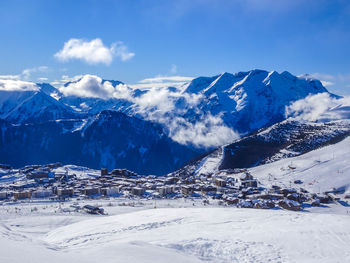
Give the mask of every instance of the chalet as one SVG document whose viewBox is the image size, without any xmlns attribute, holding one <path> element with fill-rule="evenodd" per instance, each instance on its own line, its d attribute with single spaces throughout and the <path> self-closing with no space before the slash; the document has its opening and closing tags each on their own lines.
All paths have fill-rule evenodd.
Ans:
<svg viewBox="0 0 350 263">
<path fill-rule="evenodd" d="M 94 187 L 89 187 L 84 189 L 83 191 L 85 195 L 90 196 L 95 195 L 99 195 L 100 193 L 100 188 L 98 187 L 96 187 L 92 186 Z"/>
<path fill-rule="evenodd" d="M 96 206 L 89 205 L 85 205 L 83 208 L 84 211 L 90 214 L 104 214 L 104 209 Z"/>
<path fill-rule="evenodd" d="M 271 209 L 275 207 L 275 203 L 273 201 L 269 200 L 255 200 L 253 202 L 254 204 L 254 208 L 259 209 Z"/>
<path fill-rule="evenodd" d="M 130 177 L 137 176 L 137 174 L 133 172 L 126 169 L 113 169 L 111 173 L 111 174 L 119 176 Z"/>
<path fill-rule="evenodd" d="M 50 177 L 49 176 L 49 172 L 47 171 L 40 170 L 38 171 L 33 171 L 29 173 L 26 175 L 28 179 L 46 178 Z"/>
<path fill-rule="evenodd" d="M 187 196 L 193 194 L 194 190 L 193 187 L 189 186 L 182 186 L 181 189 L 181 193 L 185 196 Z"/>
<path fill-rule="evenodd" d="M 13 195 L 14 199 L 24 199 L 31 198 L 31 194 L 33 194 L 29 191 L 22 191 L 20 192 L 14 192 Z"/>
<path fill-rule="evenodd" d="M 74 193 L 74 189 L 72 188 L 58 188 L 57 191 L 57 195 L 60 197 L 64 197 L 62 198 L 68 197 L 72 197 Z"/>
<path fill-rule="evenodd" d="M 296 189 L 292 188 L 283 188 L 285 189 L 281 189 L 280 192 L 282 194 L 285 196 L 287 196 L 289 194 L 297 193 Z"/>
<path fill-rule="evenodd" d="M 256 187 L 258 186 L 257 182 L 258 181 L 253 179 L 251 180 L 247 180 L 241 181 L 241 185 L 243 188 L 250 187 Z"/>
<path fill-rule="evenodd" d="M 123 170 L 121 169 L 113 169 L 111 172 L 112 176 L 113 175 L 119 176 L 117 175 L 121 176 L 123 174 Z"/>
<path fill-rule="evenodd" d="M 169 177 L 165 179 L 164 183 L 168 185 L 169 184 L 176 184 L 177 183 L 179 179 L 175 177 Z"/>
<path fill-rule="evenodd" d="M 62 167 L 62 163 L 58 162 L 56 163 L 46 164 L 45 166 L 52 169 L 60 167 Z"/>
<path fill-rule="evenodd" d="M 107 196 L 114 196 L 118 194 L 119 194 L 120 190 L 120 188 L 115 186 L 114 187 L 102 188 L 101 189 L 101 194 Z"/>
<path fill-rule="evenodd" d="M 35 181 L 36 180 L 28 180 L 21 182 L 17 182 L 13 184 L 9 185 L 15 190 L 22 190 L 26 188 L 30 188 L 35 187 L 38 185 Z"/>
<path fill-rule="evenodd" d="M 215 178 L 215 180 L 214 181 L 216 186 L 219 187 L 225 187 L 226 185 L 226 180 L 225 180 L 221 178 Z"/>
<path fill-rule="evenodd" d="M 241 174 L 240 180 L 242 181 L 253 180 L 254 179 L 252 175 L 249 173 L 248 172 L 244 173 L 242 176 Z"/>
<path fill-rule="evenodd" d="M 120 188 L 115 186 L 111 187 L 110 187 L 106 189 L 106 194 L 107 196 L 111 196 L 119 194 L 120 190 Z"/>
<path fill-rule="evenodd" d="M 216 190 L 216 187 L 209 185 L 202 185 L 200 190 L 205 193 L 212 192 L 216 192 L 217 188 Z"/>
<path fill-rule="evenodd" d="M 318 206 L 316 207 L 320 206 L 320 200 L 318 199 L 314 199 L 316 200 L 312 201 L 311 206 Z"/>
<path fill-rule="evenodd" d="M 279 207 L 280 207 L 287 210 L 295 211 L 299 211 L 301 210 L 301 206 L 299 202 L 291 200 L 282 200 L 278 202 Z"/>
<path fill-rule="evenodd" d="M 264 194 L 260 194 L 256 195 L 256 197 L 254 198 L 258 199 L 273 200 L 280 200 L 284 199 L 284 195 L 280 194 L 266 193 Z"/>
<path fill-rule="evenodd" d="M 101 176 L 109 175 L 108 174 L 108 169 L 106 168 L 101 168 Z"/>
<path fill-rule="evenodd" d="M 331 193 L 327 193 L 327 196 L 335 202 L 340 200 L 340 197 L 335 195 L 336 194 Z"/>
<path fill-rule="evenodd" d="M 144 184 L 143 183 L 143 187 L 148 190 L 155 190 L 156 188 L 156 184 L 149 182 Z"/>
<path fill-rule="evenodd" d="M 173 189 L 174 191 L 173 187 L 167 186 L 161 186 L 163 187 L 159 187 L 158 190 L 158 191 L 160 195 L 165 195 L 173 193 Z"/>
<path fill-rule="evenodd" d="M 296 201 L 300 203 L 305 202 L 307 200 L 306 196 L 302 195 L 304 194 L 298 193 L 291 193 L 293 194 L 289 194 L 287 195 L 287 199 Z"/>
<path fill-rule="evenodd" d="M 0 193 L 0 200 L 3 200 L 8 198 L 8 192 L 3 192 L 5 191 L 1 192 Z"/>
<path fill-rule="evenodd" d="M 223 200 L 227 202 L 227 204 L 232 205 L 234 205 L 238 203 L 239 201 L 239 200 L 236 196 L 230 195 L 224 195 L 222 196 Z"/>
<path fill-rule="evenodd" d="M 32 198 L 44 198 L 49 197 L 54 193 L 51 190 L 47 189 L 39 189 L 37 190 L 32 192 Z"/>
<path fill-rule="evenodd" d="M 134 195 L 141 196 L 145 193 L 145 189 L 140 187 L 133 187 L 131 190 L 131 194 Z"/>
</svg>

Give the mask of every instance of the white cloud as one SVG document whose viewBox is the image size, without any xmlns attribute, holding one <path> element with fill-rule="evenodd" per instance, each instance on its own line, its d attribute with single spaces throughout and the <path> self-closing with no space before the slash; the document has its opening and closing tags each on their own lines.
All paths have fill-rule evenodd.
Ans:
<svg viewBox="0 0 350 263">
<path fill-rule="evenodd" d="M 350 97 L 346 97 L 338 98 L 332 97 L 327 93 L 319 93 L 321 94 L 311 95 L 303 99 L 299 100 L 293 103 L 288 107 L 286 109 L 286 117 L 290 117 L 298 120 L 311 121 L 313 122 L 321 120 L 324 121 L 329 121 L 342 119 L 350 117 Z"/>
<path fill-rule="evenodd" d="M 11 80 L 16 80 L 20 79 L 21 76 L 19 75 L 0 75 L 0 79 Z"/>
<path fill-rule="evenodd" d="M 193 78 L 193 77 L 175 76 L 156 76 L 158 77 L 151 78 L 147 78 L 140 81 L 138 82 L 141 83 L 155 83 L 170 82 L 168 81 L 175 82 L 187 82 L 192 80 Z"/>
<path fill-rule="evenodd" d="M 60 82 L 63 83 L 71 82 L 80 80 L 84 75 L 78 75 L 71 77 L 70 77 L 67 75 L 62 75 L 61 78 Z"/>
<path fill-rule="evenodd" d="M 126 61 L 129 60 L 135 56 L 135 53 L 130 52 L 129 53 L 128 48 L 123 42 L 120 41 L 115 43 L 112 46 L 112 51 L 115 56 L 119 57 L 122 61 Z"/>
<path fill-rule="evenodd" d="M 148 83 L 130 84 L 129 86 L 135 89 L 148 89 L 157 88 L 174 87 L 179 87 L 183 85 L 184 83 L 185 82 L 179 83 L 181 82 L 161 82 L 157 83 Z"/>
<path fill-rule="evenodd" d="M 48 78 L 44 77 L 40 77 L 36 79 L 41 82 L 45 82 L 48 81 Z"/>
<path fill-rule="evenodd" d="M 128 48 L 121 42 L 117 42 L 108 47 L 103 44 L 102 40 L 98 38 L 88 41 L 81 39 L 77 39 L 73 38 L 64 43 L 64 47 L 58 52 L 54 56 L 59 60 L 64 62 L 75 59 L 81 60 L 86 62 L 89 64 L 98 64 L 100 63 L 108 65 L 113 61 L 114 56 L 119 57 L 123 61 L 125 61 L 132 58 L 135 54 L 128 51 Z"/>
<path fill-rule="evenodd" d="M 0 79 L 11 80 L 21 80 L 19 79 L 25 80 L 29 80 L 33 72 L 34 73 L 42 72 L 46 72 L 50 69 L 46 66 L 38 66 L 40 67 L 36 67 L 25 69 L 23 70 L 21 74 L 13 75 L 0 75 Z"/>
<path fill-rule="evenodd" d="M 49 68 L 46 66 L 41 66 L 32 68 L 24 69 L 21 74 L 21 78 L 25 79 L 26 80 L 30 79 L 30 78 L 33 72 L 34 73 L 43 72 L 47 72 Z"/>
<path fill-rule="evenodd" d="M 137 84 L 133 84 L 129 85 L 131 87 L 141 89 L 153 88 L 170 87 L 179 87 L 192 80 L 193 78 L 194 77 L 176 76 L 158 76 L 151 78 L 147 78 L 139 81 Z"/>
<path fill-rule="evenodd" d="M 1 80 L 0 78 L 0 90 L 5 91 L 34 91 L 39 90 L 39 88 L 35 83 L 18 80 L 12 80 L 14 79 Z"/>
<path fill-rule="evenodd" d="M 70 96 L 89 97 L 106 99 L 110 98 L 114 90 L 114 88 L 110 82 L 104 82 L 102 85 L 102 79 L 96 76 L 92 75 L 84 75 L 79 81 L 72 83 L 65 87 L 64 86 L 59 88 L 60 92 L 61 92 L 66 96 Z"/>
<path fill-rule="evenodd" d="M 76 76 L 71 78 L 67 76 L 62 76 L 63 80 L 58 83 L 64 83 L 72 81 L 68 86 L 62 86 L 57 89 L 66 96 L 72 96 L 92 98 L 99 98 L 105 100 L 113 98 L 120 99 L 125 99 L 132 100 L 131 94 L 133 90 L 125 84 L 121 84 L 113 86 L 111 82 L 107 81 L 103 81 L 100 77 L 93 75 L 84 75 L 82 76 Z"/>
<path fill-rule="evenodd" d="M 182 144 L 191 144 L 197 147 L 201 147 L 208 148 L 215 146 L 219 146 L 235 140 L 239 138 L 239 134 L 238 134 L 224 124 L 222 120 L 219 116 L 213 116 L 209 114 L 203 116 L 201 120 L 192 123 L 180 117 L 176 117 L 170 121 L 170 125 L 168 126 L 170 130 L 170 137 L 174 140 Z"/>
<path fill-rule="evenodd" d="M 183 116 L 190 110 L 196 109 L 196 107 L 204 97 L 200 94 L 196 94 L 182 93 L 181 91 L 164 88 L 152 88 L 141 96 L 134 99 L 133 101 L 137 106 L 137 112 L 144 116 L 145 118 L 162 124 L 167 128 L 169 136 L 174 140 L 182 144 L 190 144 L 196 147 L 204 148 L 208 148 L 225 144 L 239 138 L 238 134 L 224 124 L 224 123 L 220 116 L 213 116 L 207 113 L 199 113 L 200 118 L 197 118 L 193 121 L 181 116 Z"/>
</svg>

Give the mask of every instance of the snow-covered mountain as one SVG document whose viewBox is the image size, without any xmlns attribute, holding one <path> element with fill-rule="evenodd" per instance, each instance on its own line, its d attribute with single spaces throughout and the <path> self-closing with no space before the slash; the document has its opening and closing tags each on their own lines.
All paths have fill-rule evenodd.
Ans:
<svg viewBox="0 0 350 263">
<path fill-rule="evenodd" d="M 73 163 L 98 169 L 102 167 L 112 168 L 126 168 L 142 174 L 153 174 L 160 175 L 172 171 L 199 153 L 168 138 L 159 125 L 131 117 L 119 112 L 111 111 L 103 111 L 90 120 L 61 120 L 30 124 L 15 125 L 0 119 L 0 162 L 9 163 L 16 167 L 32 164 L 41 164 L 59 161 L 65 164 Z"/>
<path fill-rule="evenodd" d="M 242 136 L 281 121 L 285 118 L 285 110 L 288 105 L 311 94 L 328 93 L 320 81 L 307 77 L 296 77 L 287 72 L 280 73 L 260 70 L 252 70 L 235 74 L 225 73 L 211 77 L 200 77 L 178 87 L 171 87 L 138 89 L 132 88 L 119 81 L 104 80 L 96 76 L 87 75 L 58 87 L 43 83 L 34 85 L 31 89 L 10 90 L 0 89 L 0 118 L 4 120 L 2 124 L 2 162 L 7 162 L 13 165 L 22 165 L 27 163 L 59 161 L 96 167 L 102 166 L 130 168 L 142 173 L 164 173 L 177 168 L 194 157 L 195 153 L 202 153 L 214 147 L 232 142 Z M 29 149 L 42 149 L 41 154 L 24 155 L 20 158 L 15 158 L 15 153 L 28 145 Z M 110 110 L 123 114 L 117 115 Z"/>
<path fill-rule="evenodd" d="M 204 98 L 197 107 L 202 112 L 209 112 L 213 115 L 221 115 L 226 125 L 242 133 L 248 133 L 260 128 L 268 126 L 284 119 L 286 105 L 288 105 L 292 102 L 303 98 L 311 94 L 323 93 L 328 91 L 322 85 L 320 81 L 307 77 L 296 77 L 286 71 L 280 74 L 275 71 L 270 72 L 262 70 L 253 70 L 246 72 L 240 72 L 235 74 L 231 74 L 226 72 L 214 77 L 203 77 L 195 79 L 188 85 L 184 92 L 202 94 Z"/>
<path fill-rule="evenodd" d="M 0 118 L 1 118 L 15 124 L 22 123 L 28 123 L 43 122 L 51 120 L 77 118 L 78 114 L 70 107 L 57 101 L 57 100 L 42 91 L 4 91 L 0 90 Z"/>
<path fill-rule="evenodd" d="M 111 82 L 91 76 L 87 76 L 74 82 L 68 82 L 62 90 L 68 94 L 61 96 L 60 101 L 79 111 L 94 114 L 106 109 L 113 109 L 141 119 L 160 123 L 165 129 L 171 138 L 183 144 L 189 144 L 198 148 L 209 148 L 233 141 L 240 135 L 244 135 L 261 128 L 266 127 L 283 120 L 285 116 L 285 108 L 293 102 L 312 94 L 328 92 L 319 81 L 308 76 L 296 77 L 286 71 L 280 74 L 275 71 L 270 72 L 262 70 L 253 70 L 234 74 L 226 72 L 213 77 L 199 77 L 179 87 L 150 88 L 141 90 L 131 88 L 120 82 Z M 209 138 L 206 134 L 213 134 L 217 130 L 221 131 L 219 136 Z M 193 133 L 192 130 L 205 126 L 200 133 Z M 73 89 L 79 89 L 83 92 L 77 93 L 71 94 Z"/>
<path fill-rule="evenodd" d="M 270 127 L 262 129 L 252 135 L 244 137 L 230 144 L 219 147 L 195 159 L 174 173 L 186 175 L 201 175 L 199 174 L 211 175 L 223 170 L 232 170 L 236 169 L 257 167 L 266 164 L 276 162 L 276 161 L 302 155 L 309 152 L 341 141 L 350 136 L 350 119 L 339 120 L 324 122 L 318 122 L 298 121 L 294 119 L 287 119 Z"/>
</svg>

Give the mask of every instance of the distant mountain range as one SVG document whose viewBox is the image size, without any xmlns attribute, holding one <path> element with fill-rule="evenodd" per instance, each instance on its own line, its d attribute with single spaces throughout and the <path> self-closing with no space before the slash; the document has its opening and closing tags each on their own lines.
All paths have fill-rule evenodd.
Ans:
<svg viewBox="0 0 350 263">
<path fill-rule="evenodd" d="M 285 108 L 293 102 L 312 94 L 328 92 L 320 81 L 307 77 L 297 77 L 287 72 L 280 73 L 261 70 L 253 70 L 234 74 L 225 73 L 212 77 L 200 77 L 178 87 L 171 87 L 140 89 L 133 89 L 119 81 L 101 80 L 87 81 L 86 77 L 65 84 L 61 87 L 54 87 L 48 83 L 38 84 L 36 90 L 12 90 L 0 89 L 0 147 L 0 162 L 8 163 L 14 166 L 22 166 L 26 164 L 54 162 L 71 163 L 97 168 L 103 167 L 112 168 L 127 168 L 143 174 L 163 174 L 178 168 L 196 156 L 217 146 L 229 143 L 257 130 L 285 120 Z M 80 94 L 68 93 L 67 89 L 75 91 L 85 88 L 86 92 Z"/>
</svg>

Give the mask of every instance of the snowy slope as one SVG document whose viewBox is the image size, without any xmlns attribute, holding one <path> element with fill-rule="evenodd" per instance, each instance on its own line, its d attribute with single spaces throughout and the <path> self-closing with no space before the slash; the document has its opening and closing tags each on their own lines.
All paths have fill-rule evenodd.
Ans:
<svg viewBox="0 0 350 263">
<path fill-rule="evenodd" d="M 350 135 L 350 120 L 346 119 L 326 122 L 325 123 L 301 121 L 297 121 L 293 119 L 289 119 L 276 124 L 268 128 L 262 129 L 255 133 L 237 140 L 230 144 L 220 147 L 201 158 L 190 163 L 181 169 L 188 174 L 200 171 L 206 174 L 225 169 L 248 168 L 276 161 L 285 158 L 301 155 L 305 153 L 327 145 L 337 143 Z M 207 169 L 208 160 L 216 165 Z"/>
<path fill-rule="evenodd" d="M 1 206 L 0 244 L 2 248 L 0 259 L 15 263 L 20 262 L 61 262 L 65 260 L 69 262 L 209 262 L 344 262 L 350 261 L 350 222 L 349 215 L 313 213 L 300 213 L 285 211 L 208 207 L 190 208 L 178 208 L 182 201 L 173 201 L 174 208 L 147 209 L 146 207 L 104 206 L 111 216 L 96 217 L 73 213 L 62 213 L 57 204 L 34 204 L 37 210 L 31 213 L 32 204 L 12 206 Z M 61 204 L 66 208 L 70 204 Z"/>
<path fill-rule="evenodd" d="M 290 188 L 302 188 L 314 193 L 322 193 L 326 191 L 331 191 L 335 189 L 346 193 L 350 193 L 350 141 L 349 133 L 350 123 L 344 120 L 336 123 L 329 122 L 325 124 L 319 123 L 313 123 L 293 125 L 292 129 L 281 132 L 280 128 L 291 122 L 285 121 L 261 132 L 255 135 L 244 138 L 230 145 L 224 146 L 193 162 L 175 172 L 175 173 L 193 175 L 211 175 L 223 171 L 227 171 L 230 175 L 230 169 L 239 168 L 248 168 L 248 171 L 266 188 L 270 188 L 274 185 Z M 302 184 L 295 184 L 295 180 L 301 180 Z M 301 134 L 295 133 L 295 131 L 302 132 Z M 238 179 L 241 174 L 235 175 Z"/>
<path fill-rule="evenodd" d="M 350 193 L 350 136 L 336 144 L 327 146 L 321 149 L 315 150 L 300 156 L 284 159 L 271 163 L 255 167 L 250 169 L 251 173 L 262 183 L 267 186 L 277 183 L 289 187 L 294 180 L 302 180 L 304 184 L 298 185 L 292 184 L 295 188 L 301 187 L 310 191 L 320 193 L 333 190 L 333 188 L 341 190 Z"/>
</svg>

